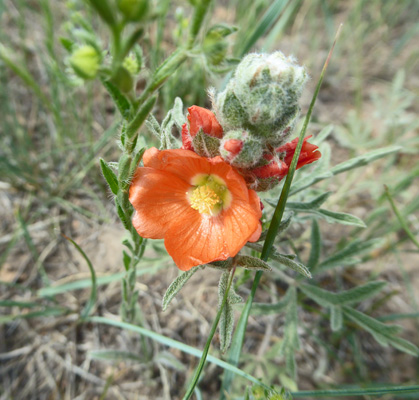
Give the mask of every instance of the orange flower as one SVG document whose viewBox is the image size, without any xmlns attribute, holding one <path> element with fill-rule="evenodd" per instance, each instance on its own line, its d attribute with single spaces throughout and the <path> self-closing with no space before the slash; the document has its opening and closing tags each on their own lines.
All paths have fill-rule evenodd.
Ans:
<svg viewBox="0 0 419 400">
<path fill-rule="evenodd" d="M 158 151 L 155 147 L 146 151 L 143 158 L 144 166 L 137 169 L 130 188 L 129 198 L 136 211 L 132 221 L 135 228 L 142 237 L 156 239 L 164 238 L 166 249 L 180 269 L 186 271 L 195 266 L 234 257 L 247 241 L 254 241 L 259 238 L 261 231 L 260 219 L 261 215 L 260 200 L 255 192 L 247 188 L 244 178 L 220 157 L 209 159 L 199 156 L 190 150 L 178 149 Z"/>
</svg>

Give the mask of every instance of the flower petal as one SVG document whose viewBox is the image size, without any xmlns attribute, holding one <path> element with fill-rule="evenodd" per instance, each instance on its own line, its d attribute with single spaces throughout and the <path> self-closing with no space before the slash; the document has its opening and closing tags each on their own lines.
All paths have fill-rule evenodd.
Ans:
<svg viewBox="0 0 419 400">
<path fill-rule="evenodd" d="M 174 219 L 182 220 L 182 214 L 191 208 L 187 199 L 187 195 L 190 185 L 173 174 L 151 168 L 144 167 L 138 168 L 133 180 L 130 188 L 129 199 L 136 211 L 132 222 L 136 230 L 142 237 L 156 239 L 163 238 Z"/>
<path fill-rule="evenodd" d="M 225 260 L 230 257 L 224 235 L 224 228 L 220 218 L 203 215 L 191 208 L 183 220 L 179 219 L 167 231 L 165 237 L 165 247 L 179 269 L 186 271 L 196 266 L 219 260 Z"/>
<path fill-rule="evenodd" d="M 207 159 L 202 157 L 191 151 L 183 149 L 175 149 L 159 151 L 155 148 L 151 148 L 146 151 L 143 158 L 145 167 L 149 167 L 168 172 L 175 175 L 180 179 L 189 183 L 194 176 L 198 174 L 209 174 L 211 165 Z"/>
<path fill-rule="evenodd" d="M 165 247 L 178 267 L 185 272 L 195 266 L 209 263 L 214 261 L 225 260 L 230 257 L 234 257 L 251 237 L 257 240 L 260 235 L 260 220 L 261 214 L 258 196 L 253 192 L 252 198 L 258 201 L 247 202 L 238 200 L 227 210 L 215 217 L 200 214 L 191 208 L 183 214 L 182 219 L 177 219 L 166 232 L 165 239 Z"/>
<path fill-rule="evenodd" d="M 210 110 L 197 106 L 193 106 L 188 108 L 189 116 L 188 114 L 188 119 L 190 123 L 190 134 L 193 138 L 199 131 L 202 127 L 203 132 L 208 135 L 213 137 L 222 138 L 223 130 L 221 126 L 217 120 L 215 116 Z"/>
</svg>

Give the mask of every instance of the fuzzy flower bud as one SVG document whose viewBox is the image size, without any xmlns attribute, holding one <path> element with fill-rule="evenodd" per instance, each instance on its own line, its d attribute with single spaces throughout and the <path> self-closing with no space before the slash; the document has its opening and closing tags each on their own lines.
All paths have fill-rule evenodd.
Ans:
<svg viewBox="0 0 419 400">
<path fill-rule="evenodd" d="M 298 142 L 298 137 L 285 145 L 279 147 L 270 153 L 265 153 L 262 158 L 261 164 L 252 169 L 247 169 L 243 174 L 250 188 L 256 191 L 264 191 L 269 190 L 278 184 L 288 173 Z M 312 144 L 307 141 L 311 136 L 308 136 L 304 141 L 298 160 L 296 170 L 306 165 L 318 160 L 321 156 L 317 146 Z"/>
<path fill-rule="evenodd" d="M 189 127 L 185 123 L 182 128 L 182 148 L 195 151 L 199 155 L 203 157 L 214 157 L 219 155 L 220 140 L 223 135 L 223 129 L 217 120 L 214 114 L 209 110 L 197 106 L 188 107 L 189 116 L 188 114 Z"/>
<path fill-rule="evenodd" d="M 247 131 L 239 129 L 241 130 L 233 130 L 226 133 L 221 141 L 220 150 L 221 157 L 236 168 L 250 168 L 256 165 L 262 155 L 262 147 L 259 139 L 252 137 Z"/>
<path fill-rule="evenodd" d="M 77 75 L 84 79 L 93 79 L 96 75 L 100 66 L 100 56 L 97 51 L 93 46 L 85 45 L 75 50 L 72 54 L 69 61 L 73 69 Z"/>
<path fill-rule="evenodd" d="M 214 106 L 219 120 L 225 129 L 232 129 L 242 127 L 266 142 L 275 146 L 284 143 L 289 135 L 299 112 L 298 102 L 308 77 L 305 69 L 297 64 L 294 58 L 286 56 L 278 51 L 272 54 L 248 54 L 238 66 L 233 77 L 229 82 L 225 90 L 217 95 Z"/>
</svg>

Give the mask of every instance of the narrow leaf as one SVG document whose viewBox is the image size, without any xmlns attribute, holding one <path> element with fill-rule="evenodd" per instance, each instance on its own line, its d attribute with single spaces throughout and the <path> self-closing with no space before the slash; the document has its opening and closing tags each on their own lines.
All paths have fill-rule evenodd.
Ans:
<svg viewBox="0 0 419 400">
<path fill-rule="evenodd" d="M 192 276 L 197 272 L 199 268 L 193 268 L 188 271 L 182 273 L 170 284 L 163 298 L 162 307 L 163 311 L 165 311 L 169 305 L 172 300 L 179 292 Z"/>
<path fill-rule="evenodd" d="M 346 225 L 358 226 L 364 228 L 366 227 L 365 223 L 359 218 L 353 215 L 347 213 L 339 212 L 335 212 L 328 210 L 323 209 L 319 209 L 315 214 L 324 218 L 327 222 L 332 223 L 338 223 Z"/>
<path fill-rule="evenodd" d="M 377 334 L 385 336 L 390 336 L 394 335 L 398 333 L 402 330 L 402 327 L 397 325 L 387 325 L 367 315 L 348 306 L 343 306 L 343 311 L 345 315 L 350 319 L 375 336 Z"/>
<path fill-rule="evenodd" d="M 320 195 L 308 202 L 287 202 L 286 207 L 295 211 L 300 211 L 305 212 L 303 211 L 317 210 L 327 199 L 331 194 L 331 192 L 327 192 Z"/>
<path fill-rule="evenodd" d="M 231 304 L 237 300 L 236 296 L 229 293 L 234 290 L 227 285 L 229 284 L 230 272 L 226 270 L 220 277 L 218 292 L 219 306 L 218 304 L 219 310 L 223 304 L 223 300 L 226 295 L 226 290 L 231 289 L 227 295 L 227 300 L 222 311 L 220 320 L 219 324 L 220 344 L 220 349 L 223 354 L 227 350 L 231 343 L 232 334 L 234 326 L 234 310 Z"/>
<path fill-rule="evenodd" d="M 346 266 L 353 265 L 359 262 L 359 256 L 363 253 L 367 251 L 371 251 L 382 243 L 382 239 L 374 239 L 363 241 L 356 239 L 345 247 L 345 248 L 335 253 L 324 260 L 319 264 L 318 270 L 324 271 L 333 268 L 340 266 Z"/>
<path fill-rule="evenodd" d="M 118 188 L 119 190 L 117 177 L 115 174 L 108 164 L 101 158 L 100 159 L 100 164 L 102 172 L 102 173 L 110 188 L 113 194 L 116 195 L 118 194 Z"/>
<path fill-rule="evenodd" d="M 136 355 L 131 352 L 115 350 L 94 350 L 87 353 L 93 359 L 105 360 L 114 361 L 129 361 L 144 362 L 140 357 Z"/>
<path fill-rule="evenodd" d="M 319 261 L 321 250 L 322 243 L 321 239 L 321 235 L 319 227 L 317 220 L 313 219 L 312 221 L 311 242 L 311 248 L 308 262 L 307 263 L 307 268 L 311 271 L 313 271 L 317 265 Z"/>
<path fill-rule="evenodd" d="M 271 304 L 269 303 L 254 303 L 251 310 L 251 314 L 254 315 L 263 315 L 278 314 L 284 310 L 287 305 L 288 300 L 285 296 L 283 299 L 276 303 Z"/>
<path fill-rule="evenodd" d="M 103 78 L 102 77 L 101 81 L 103 85 L 108 92 L 112 98 L 118 109 L 121 115 L 124 119 L 128 119 L 129 118 L 130 110 L 131 107 L 129 102 L 127 98 L 120 92 L 118 88 L 109 81 Z"/>
<path fill-rule="evenodd" d="M 399 211 L 391 195 L 387 186 L 385 184 L 385 194 L 390 203 L 391 206 L 396 216 L 400 223 L 400 224 L 405 231 L 407 235 L 419 250 L 419 242 L 409 228 L 407 222 L 403 216 Z"/>
<path fill-rule="evenodd" d="M 237 263 L 237 266 L 250 270 L 271 271 L 272 269 L 269 265 L 269 264 L 259 258 L 243 255 L 238 255 L 235 259 Z"/>
<path fill-rule="evenodd" d="M 366 165 L 378 159 L 394 153 L 399 151 L 402 148 L 399 146 L 391 146 L 375 150 L 374 150 L 365 154 L 351 159 L 343 162 L 335 166 L 330 171 L 335 175 L 339 174 L 346 171 Z"/>
<path fill-rule="evenodd" d="M 331 326 L 332 331 L 338 331 L 342 329 L 343 323 L 343 315 L 341 307 L 332 307 L 331 310 L 331 314 L 330 318 Z"/>
</svg>

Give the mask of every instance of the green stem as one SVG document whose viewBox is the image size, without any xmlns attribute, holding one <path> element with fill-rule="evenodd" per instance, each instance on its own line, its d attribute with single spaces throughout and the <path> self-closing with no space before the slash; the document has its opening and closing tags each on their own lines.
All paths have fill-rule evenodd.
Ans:
<svg viewBox="0 0 419 400">
<path fill-rule="evenodd" d="M 309 123 L 314 106 L 329 62 L 341 28 L 340 26 L 336 35 L 335 40 L 324 65 L 311 102 L 301 131 L 299 136 L 299 140 L 283 187 L 273 216 L 267 234 L 262 251 L 261 258 L 263 261 L 267 261 L 279 228 L 285 208 L 292 181 L 302 147 L 306 130 Z M 251 292 L 247 300 L 239 320 L 233 340 L 230 356 L 228 360 L 230 364 L 237 365 L 239 360 L 244 340 L 244 337 L 253 300 L 260 280 L 262 275 L 262 271 L 258 271 L 255 276 L 252 286 Z M 228 391 L 232 381 L 233 375 L 229 373 L 225 373 L 221 390 L 221 399 L 225 398 L 223 393 Z"/>
<path fill-rule="evenodd" d="M 182 400 L 187 400 L 191 397 L 198 382 L 206 361 L 210 345 L 217 328 L 222 313 L 228 298 L 228 296 L 233 279 L 235 273 L 236 267 L 233 262 L 233 267 L 228 285 L 224 295 L 223 300 L 212 326 L 210 333 L 205 346 L 198 366 L 186 393 Z"/>
</svg>

